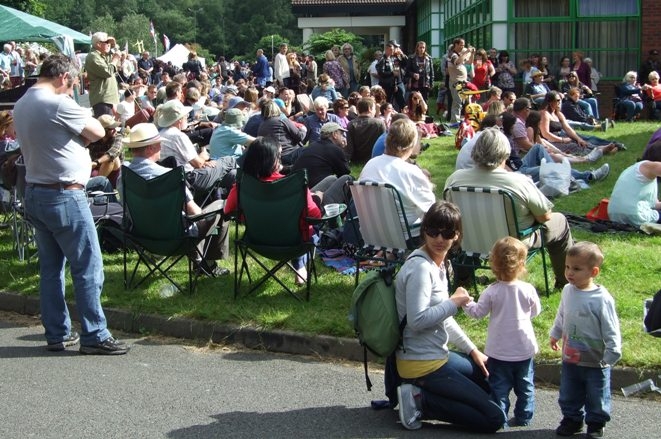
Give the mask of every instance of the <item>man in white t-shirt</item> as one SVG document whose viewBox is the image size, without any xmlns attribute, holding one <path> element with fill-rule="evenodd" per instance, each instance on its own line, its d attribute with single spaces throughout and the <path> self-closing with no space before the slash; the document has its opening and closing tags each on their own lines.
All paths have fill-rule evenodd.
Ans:
<svg viewBox="0 0 661 439">
<path fill-rule="evenodd" d="M 216 160 L 211 160 L 205 146 L 198 151 L 188 136 L 182 132 L 188 125 L 187 118 L 193 107 L 185 107 L 179 100 L 172 100 L 160 107 L 158 113 L 157 124 L 164 128 L 161 132 L 161 158 L 173 157 L 177 166 L 183 166 L 186 173 L 187 179 L 196 193 L 206 195 L 208 191 L 219 186 L 228 192 L 235 180 L 236 174 L 236 159 L 230 156 L 221 157 Z"/>
<path fill-rule="evenodd" d="M 374 59 L 368 68 L 368 71 L 370 75 L 371 85 L 371 86 L 375 86 L 379 85 L 379 76 L 377 71 L 376 66 L 378 62 L 381 58 L 382 56 L 382 52 L 378 50 L 374 52 Z"/>
</svg>

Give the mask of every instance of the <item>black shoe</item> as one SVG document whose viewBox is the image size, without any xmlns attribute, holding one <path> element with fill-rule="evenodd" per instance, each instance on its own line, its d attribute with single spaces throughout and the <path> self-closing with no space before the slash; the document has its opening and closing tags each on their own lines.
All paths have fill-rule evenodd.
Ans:
<svg viewBox="0 0 661 439">
<path fill-rule="evenodd" d="M 561 421 L 559 425 L 556 430 L 556 434 L 560 436 L 573 436 L 573 435 L 581 432 L 583 428 L 583 421 L 576 421 L 565 417 Z"/>
<path fill-rule="evenodd" d="M 79 351 L 82 354 L 107 355 L 119 355 L 126 354 L 130 350 L 130 346 L 125 343 L 118 340 L 112 337 L 105 340 L 94 345 L 81 345 Z"/>
<path fill-rule="evenodd" d="M 49 342 L 46 348 L 48 351 L 52 351 L 54 352 L 59 351 L 63 351 L 67 347 L 72 346 L 78 344 L 80 337 L 78 333 L 73 330 L 69 335 L 65 337 L 62 341 L 58 342 Z"/>
<path fill-rule="evenodd" d="M 603 438 L 604 436 L 604 426 L 601 424 L 588 424 L 587 428 L 587 432 L 585 436 L 585 439 L 592 439 Z"/>
</svg>

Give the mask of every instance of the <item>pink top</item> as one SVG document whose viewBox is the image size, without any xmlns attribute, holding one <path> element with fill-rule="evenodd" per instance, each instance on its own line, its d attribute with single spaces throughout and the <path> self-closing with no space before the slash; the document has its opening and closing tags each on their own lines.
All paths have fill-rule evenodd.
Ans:
<svg viewBox="0 0 661 439">
<path fill-rule="evenodd" d="M 488 356 L 503 361 L 515 362 L 532 358 L 539 351 L 531 320 L 541 312 L 541 304 L 535 288 L 531 284 L 518 280 L 512 282 L 506 282 L 498 281 L 489 286 L 480 296 L 478 302 L 473 302 L 463 307 L 465 313 L 474 318 L 481 318 L 490 314 L 486 345 L 484 353 Z"/>
</svg>

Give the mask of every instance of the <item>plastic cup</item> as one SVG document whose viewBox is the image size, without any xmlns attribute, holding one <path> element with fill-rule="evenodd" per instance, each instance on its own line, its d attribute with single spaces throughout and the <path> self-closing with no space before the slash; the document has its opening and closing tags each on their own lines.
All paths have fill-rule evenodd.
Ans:
<svg viewBox="0 0 661 439">
<path fill-rule="evenodd" d="M 336 203 L 332 203 L 324 206 L 325 214 L 326 212 L 326 217 L 334 217 L 340 214 L 340 205 Z"/>
</svg>

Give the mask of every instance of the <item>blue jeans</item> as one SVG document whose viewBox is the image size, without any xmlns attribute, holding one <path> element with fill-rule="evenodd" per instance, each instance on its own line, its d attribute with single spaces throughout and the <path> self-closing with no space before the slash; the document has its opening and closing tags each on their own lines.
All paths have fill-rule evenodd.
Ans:
<svg viewBox="0 0 661 439">
<path fill-rule="evenodd" d="M 425 376 L 411 380 L 404 380 L 422 388 L 422 411 L 425 418 L 435 419 L 455 424 L 476 432 L 489 433 L 495 432 L 503 426 L 506 421 L 506 417 L 501 409 L 489 396 L 489 387 L 485 377 L 472 360 L 465 356 L 450 351 L 448 362 L 444 366 Z"/>
<path fill-rule="evenodd" d="M 40 269 L 40 295 L 41 317 L 47 341 L 51 343 L 61 342 L 71 331 L 71 321 L 65 299 L 65 260 L 69 261 L 77 309 L 81 326 L 81 345 L 92 345 L 105 340 L 110 337 L 100 299 L 104 281 L 103 262 L 97 234 L 85 191 L 81 190 L 64 190 L 39 187 L 28 184 L 26 189 L 25 206 L 28 218 L 35 227 Z"/>
<path fill-rule="evenodd" d="M 626 116 L 626 121 L 632 121 L 636 115 L 642 112 L 643 108 L 643 103 L 638 101 L 626 100 L 619 100 L 618 106 L 624 109 Z"/>
<path fill-rule="evenodd" d="M 603 425 L 610 420 L 611 399 L 610 382 L 611 367 L 603 368 L 597 368 L 578 366 L 573 364 L 563 363 L 561 371 L 561 381 L 558 401 L 563 416 L 578 422 L 582 422 L 585 415 L 585 423 Z"/>
<path fill-rule="evenodd" d="M 591 135 L 587 135 L 579 133 L 575 133 L 581 138 L 590 144 L 594 146 L 606 146 L 611 144 L 612 142 L 608 140 L 595 136 Z M 564 137 L 569 137 L 567 133 L 562 129 L 557 135 Z"/>
<path fill-rule="evenodd" d="M 598 103 L 595 98 L 586 97 L 579 100 L 578 104 L 584 111 L 587 115 L 599 120 Z"/>
<path fill-rule="evenodd" d="M 545 148 L 540 144 L 534 144 L 522 159 L 522 163 L 517 172 L 530 176 L 534 182 L 539 182 L 539 176 L 541 160 L 545 158 L 547 162 L 553 162 L 553 159 Z M 579 171 L 572 168 L 571 171 L 571 176 L 578 180 L 579 179 L 587 182 L 591 173 L 590 171 Z"/>
<path fill-rule="evenodd" d="M 514 416 L 519 423 L 528 423 L 533 417 L 535 401 L 534 386 L 534 370 L 532 358 L 526 360 L 514 362 L 505 361 L 489 358 L 488 362 L 489 378 L 493 398 L 507 416 L 510 405 L 509 394 L 512 389 L 517 397 L 514 410 Z"/>
</svg>

